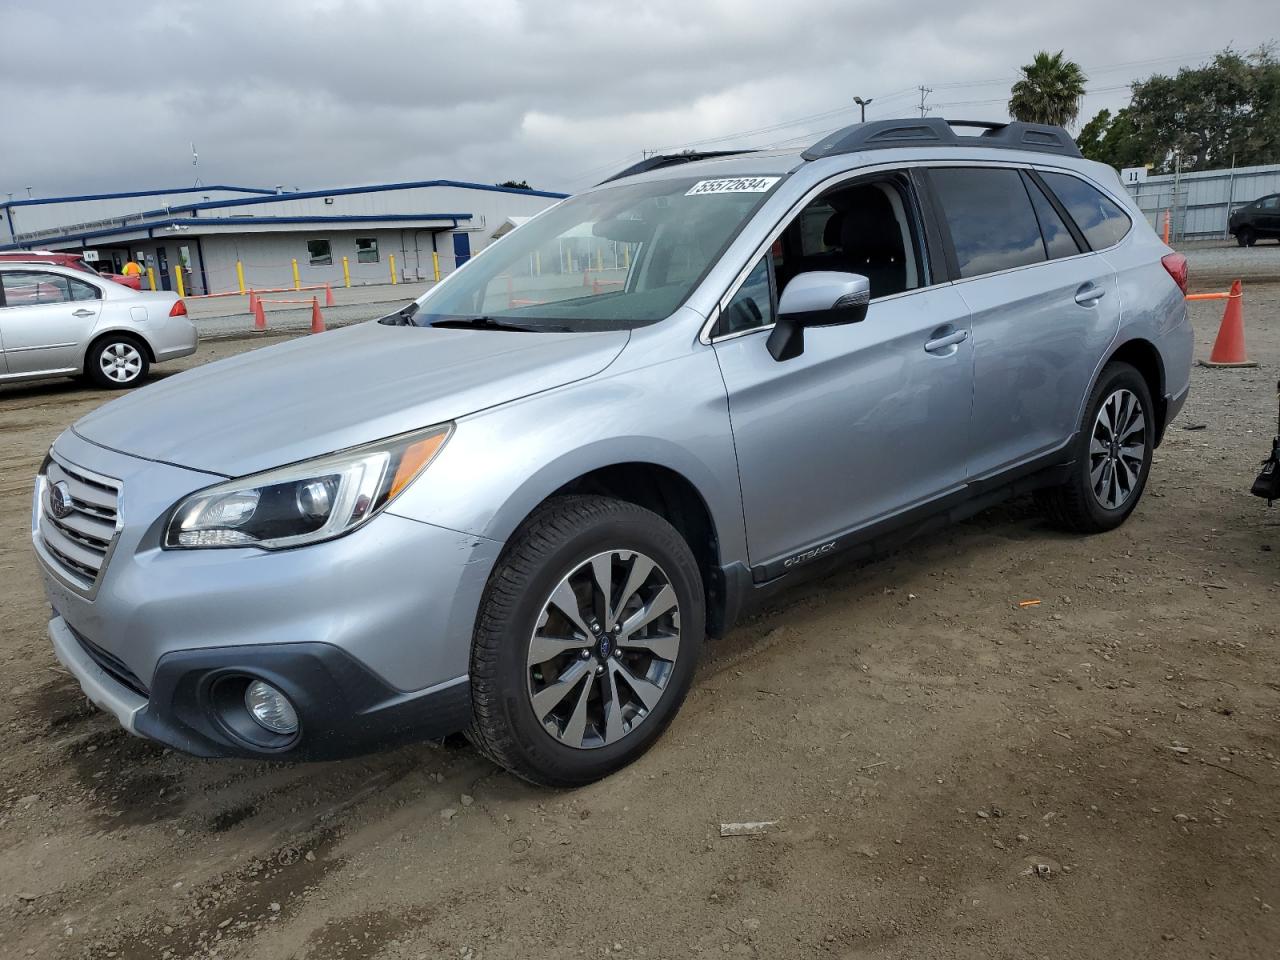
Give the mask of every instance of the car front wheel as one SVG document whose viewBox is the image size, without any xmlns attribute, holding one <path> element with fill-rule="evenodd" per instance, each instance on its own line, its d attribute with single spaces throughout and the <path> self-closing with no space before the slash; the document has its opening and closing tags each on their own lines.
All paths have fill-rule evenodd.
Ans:
<svg viewBox="0 0 1280 960">
<path fill-rule="evenodd" d="M 592 782 L 635 760 L 653 744 L 673 718 L 688 692 L 704 640 L 704 596 L 700 571 L 687 542 L 664 518 L 633 504 L 600 496 L 565 496 L 551 499 L 516 532 L 490 578 L 475 629 L 471 660 L 473 722 L 466 735 L 490 759 L 527 780 L 550 786 L 574 786 Z"/>
<path fill-rule="evenodd" d="M 107 389 L 126 389 L 137 385 L 145 380 L 149 369 L 149 361 L 145 346 L 135 338 L 124 335 L 108 335 L 95 342 L 86 355 L 85 372 L 89 379 L 97 385 Z"/>
<path fill-rule="evenodd" d="M 1252 247 L 1256 242 L 1256 237 L 1252 229 L 1243 226 L 1237 233 L 1236 237 L 1238 245 L 1242 247 Z"/>
<path fill-rule="evenodd" d="M 1105 367 L 1090 397 L 1082 427 L 1074 442 L 1074 460 L 1069 477 L 1062 485 L 1037 492 L 1037 498 L 1050 519 L 1060 527 L 1079 533 L 1103 532 L 1119 526 L 1138 505 L 1149 474 L 1156 432 L 1153 405 L 1146 382 L 1135 368 L 1124 362 L 1114 362 Z"/>
</svg>

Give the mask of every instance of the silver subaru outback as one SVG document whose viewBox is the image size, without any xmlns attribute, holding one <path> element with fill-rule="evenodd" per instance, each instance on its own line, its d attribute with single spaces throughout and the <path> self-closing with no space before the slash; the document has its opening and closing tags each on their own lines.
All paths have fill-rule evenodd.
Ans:
<svg viewBox="0 0 1280 960">
<path fill-rule="evenodd" d="M 54 614 L 48 628 L 56 653 L 92 699 L 132 732 L 201 756 L 317 759 L 462 731 L 492 760 L 539 784 L 580 785 L 616 770 L 650 748 L 682 704 L 704 645 L 767 595 L 841 558 L 864 555 L 1013 495 L 1032 491 L 1055 523 L 1083 534 L 1113 529 L 1136 508 L 1163 433 L 1186 399 L 1193 342 L 1184 301 L 1186 261 L 1159 241 L 1110 168 L 1084 160 L 1063 129 L 1024 124 L 955 124 L 935 119 L 865 123 L 833 133 L 804 151 L 656 157 L 550 209 L 490 247 L 417 301 L 389 317 L 195 368 L 97 409 L 58 437 L 37 477 L 31 531 Z"/>
</svg>

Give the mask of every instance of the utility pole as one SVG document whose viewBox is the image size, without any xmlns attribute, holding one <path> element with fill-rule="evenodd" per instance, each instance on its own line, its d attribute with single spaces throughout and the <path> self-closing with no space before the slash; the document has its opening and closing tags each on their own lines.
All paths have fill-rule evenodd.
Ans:
<svg viewBox="0 0 1280 960">
<path fill-rule="evenodd" d="M 920 95 L 919 109 L 921 118 L 925 117 L 931 108 L 926 106 L 925 102 L 928 95 L 932 93 L 932 89 L 920 84 L 918 88 Z"/>
<path fill-rule="evenodd" d="M 874 98 L 869 98 L 865 99 L 859 96 L 855 96 L 853 99 L 856 104 L 861 108 L 861 118 L 860 122 L 865 123 L 866 121 L 866 106 L 872 103 Z"/>
</svg>

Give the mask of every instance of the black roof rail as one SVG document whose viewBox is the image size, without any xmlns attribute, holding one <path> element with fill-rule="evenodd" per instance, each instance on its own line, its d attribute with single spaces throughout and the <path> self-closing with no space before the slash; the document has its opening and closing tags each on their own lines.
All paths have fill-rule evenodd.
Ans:
<svg viewBox="0 0 1280 960">
<path fill-rule="evenodd" d="M 803 152 L 803 159 L 809 160 L 866 150 L 926 146 L 962 146 L 1009 149 L 1049 153 L 1078 158 L 1082 157 L 1080 150 L 1066 130 L 1059 126 L 1016 121 L 1005 123 L 982 121 L 947 120 L 938 116 L 914 119 L 880 120 L 852 125 L 831 133 Z M 955 132 L 955 127 L 983 129 L 979 136 L 961 136 Z"/>
<path fill-rule="evenodd" d="M 688 151 L 676 154 L 658 155 L 651 156 L 601 181 L 599 185 L 623 178 L 678 164 L 721 157 L 740 155 L 757 152 L 751 149 L 734 149 L 732 150 L 708 151 L 704 152 Z"/>
</svg>

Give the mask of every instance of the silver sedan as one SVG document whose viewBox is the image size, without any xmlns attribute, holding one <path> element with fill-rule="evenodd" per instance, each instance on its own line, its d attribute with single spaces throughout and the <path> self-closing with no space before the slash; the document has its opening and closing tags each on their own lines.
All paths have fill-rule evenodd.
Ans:
<svg viewBox="0 0 1280 960">
<path fill-rule="evenodd" d="M 82 375 L 106 389 L 126 389 L 145 381 L 151 364 L 190 355 L 197 349 L 198 335 L 187 314 L 184 302 L 171 292 L 136 291 L 119 284 L 86 276 L 84 272 L 42 263 L 0 262 L 0 383 Z"/>
</svg>

